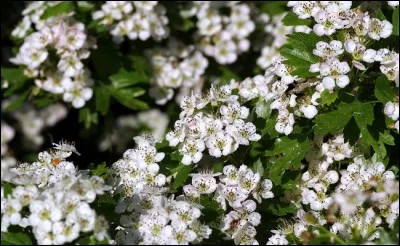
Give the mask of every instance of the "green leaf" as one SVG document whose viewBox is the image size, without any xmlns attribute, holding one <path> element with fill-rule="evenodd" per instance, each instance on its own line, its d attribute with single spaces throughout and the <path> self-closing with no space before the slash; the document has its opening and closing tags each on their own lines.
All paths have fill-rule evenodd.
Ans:
<svg viewBox="0 0 400 246">
<path fill-rule="evenodd" d="M 396 95 L 397 95 L 396 91 L 398 91 L 396 89 L 391 87 L 391 81 L 388 80 L 386 76 L 382 75 L 383 76 L 378 77 L 375 83 L 375 86 L 374 93 L 377 99 L 384 104 L 385 104 L 390 101 L 393 101 Z"/>
<path fill-rule="evenodd" d="M 102 115 L 106 115 L 109 109 L 110 105 L 110 96 L 106 89 L 103 87 L 96 87 L 95 90 L 95 94 L 96 110 L 102 114 Z"/>
<path fill-rule="evenodd" d="M 140 83 L 144 83 L 142 82 L 148 83 L 149 79 L 145 73 L 141 72 L 135 72 L 131 71 L 129 72 L 122 68 L 115 74 L 109 77 L 109 78 L 112 82 L 113 87 L 118 89 L 121 88 L 127 87 Z"/>
<path fill-rule="evenodd" d="M 227 67 L 225 66 L 219 66 L 219 69 L 222 73 L 223 74 L 219 77 L 221 81 L 220 80 L 221 84 L 225 84 L 230 82 L 232 79 L 236 81 L 239 81 L 240 79 L 240 77 Z"/>
<path fill-rule="evenodd" d="M 48 18 L 62 14 L 72 12 L 74 9 L 74 2 L 72 1 L 65 1 L 48 8 L 44 11 L 44 12 L 41 17 L 42 20 L 48 19 Z"/>
<path fill-rule="evenodd" d="M 112 88 L 108 87 L 111 94 L 117 101 L 126 107 L 130 108 L 134 110 L 143 110 L 148 109 L 148 106 L 146 102 L 133 98 L 144 94 L 145 90 L 141 88 L 135 88 L 137 87 L 132 88 L 128 88 L 116 90 Z"/>
<path fill-rule="evenodd" d="M 190 165 L 185 165 L 181 164 L 178 166 L 178 170 L 175 178 L 172 185 L 173 189 L 176 189 L 180 187 L 184 184 L 188 177 L 192 169 L 192 166 Z"/>
<path fill-rule="evenodd" d="M 95 5 L 94 4 L 89 2 L 90 1 L 77 1 L 77 5 L 80 11 L 81 10 L 83 12 L 89 12 L 94 9 Z"/>
<path fill-rule="evenodd" d="M 271 101 L 266 101 L 262 98 L 260 96 L 260 98 L 256 104 L 255 108 L 255 112 L 257 116 L 257 117 L 266 119 L 270 116 L 272 111 L 270 107 L 270 105 Z"/>
<path fill-rule="evenodd" d="M 325 106 L 330 106 L 331 104 L 335 102 L 338 97 L 338 90 L 333 91 L 335 92 L 331 92 L 328 90 L 324 90 L 321 94 L 320 103 L 322 106 L 327 105 Z"/>
<path fill-rule="evenodd" d="M 342 130 L 343 130 L 346 125 L 350 120 L 352 118 L 353 106 L 345 103 L 340 103 L 337 110 L 334 110 L 327 113 L 317 115 L 315 119 L 315 133 L 325 135 L 329 133 L 334 134 Z"/>
<path fill-rule="evenodd" d="M 130 58 L 132 62 L 132 66 L 136 71 L 141 72 L 148 74 L 150 73 L 150 65 L 148 61 L 145 57 L 141 56 L 136 56 L 132 55 L 134 56 L 130 56 Z"/>
<path fill-rule="evenodd" d="M 271 150 L 267 150 L 265 153 L 266 156 L 276 156 L 275 160 L 270 164 L 269 171 L 269 177 L 273 183 L 277 185 L 281 183 L 281 179 L 287 169 L 291 167 L 299 167 L 302 160 L 306 154 L 309 148 L 309 142 L 308 138 L 303 140 L 297 139 L 291 139 L 287 137 L 277 138 Z"/>
<path fill-rule="evenodd" d="M 3 110 L 6 112 L 8 112 L 16 110 L 20 108 L 24 103 L 27 99 L 29 95 L 30 91 L 26 91 L 22 94 L 17 97 L 17 98 L 7 105 L 7 107 Z"/>
<path fill-rule="evenodd" d="M 281 54 L 285 59 L 284 64 L 290 65 L 294 70 L 292 74 L 303 78 L 312 77 L 316 74 L 309 72 L 309 69 L 312 64 L 319 62 L 319 57 L 315 56 L 312 51 L 315 47 L 316 43 L 324 39 L 314 34 L 294 33 L 289 35 L 288 36 L 288 42 L 279 49 Z"/>
<path fill-rule="evenodd" d="M 20 232 L 16 233 L 6 232 L 1 232 L 1 244 L 4 245 L 31 245 L 33 244 L 31 239 L 27 234 Z"/>
<path fill-rule="evenodd" d="M 92 175 L 98 176 L 103 178 L 106 179 L 107 179 L 109 175 L 109 171 L 105 162 L 102 162 L 93 169 L 90 170 Z"/>
<path fill-rule="evenodd" d="M 394 35 L 399 36 L 399 7 L 396 7 L 394 10 L 392 17 L 393 32 L 391 33 Z"/>
<path fill-rule="evenodd" d="M 17 90 L 21 88 L 28 82 L 28 78 L 24 76 L 24 69 L 22 68 L 3 68 L 2 66 L 1 71 L 1 76 L 3 80 L 7 80 L 9 84 L 9 88 L 5 89 L 4 97 L 8 97 L 14 94 Z"/>
<path fill-rule="evenodd" d="M 270 204 L 267 209 L 269 211 L 273 214 L 277 216 L 284 216 L 290 214 L 294 214 L 296 213 L 298 209 L 296 208 L 294 204 L 279 204 L 273 203 L 275 204 Z"/>
<path fill-rule="evenodd" d="M 7 182 L 2 182 L 2 185 L 4 189 L 4 197 L 6 197 L 10 194 L 11 194 L 15 186 L 14 184 Z"/>
<path fill-rule="evenodd" d="M 93 61 L 94 68 L 96 72 L 104 81 L 111 75 L 117 73 L 121 65 L 121 57 L 117 46 L 113 42 L 109 41 L 102 40 L 97 43 L 98 48 L 92 51 L 90 56 L 92 63 Z"/>
<path fill-rule="evenodd" d="M 264 168 L 262 163 L 260 159 L 260 157 L 253 165 L 253 171 L 259 173 L 260 177 L 263 177 L 264 172 Z"/>
<path fill-rule="evenodd" d="M 287 12 L 286 7 L 286 5 L 287 3 L 283 1 L 269 1 L 262 4 L 261 10 L 262 12 L 272 16 L 282 14 L 280 13 Z"/>
<path fill-rule="evenodd" d="M 386 18 L 381 9 L 378 9 L 376 12 L 376 18 L 380 20 L 386 20 Z"/>
<path fill-rule="evenodd" d="M 292 12 L 288 12 L 282 20 L 282 23 L 287 26 L 293 26 L 304 25 L 308 26 L 312 23 L 311 19 L 300 19 L 296 14 Z"/>
<path fill-rule="evenodd" d="M 79 122 L 83 122 L 85 126 L 86 129 L 89 129 L 92 123 L 97 124 L 98 122 L 98 116 L 97 112 L 95 112 L 91 113 L 89 109 L 90 108 L 83 108 L 79 110 Z"/>
</svg>

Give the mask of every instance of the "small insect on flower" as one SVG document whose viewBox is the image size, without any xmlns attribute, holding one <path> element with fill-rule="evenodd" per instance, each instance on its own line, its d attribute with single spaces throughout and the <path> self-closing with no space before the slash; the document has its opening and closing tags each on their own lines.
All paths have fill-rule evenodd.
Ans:
<svg viewBox="0 0 400 246">
<path fill-rule="evenodd" d="M 52 143 L 54 149 L 59 150 L 63 152 L 72 152 L 78 155 L 79 156 L 81 155 L 76 149 L 73 142 L 69 143 L 67 141 L 61 140 L 58 144 L 56 143 Z"/>
</svg>

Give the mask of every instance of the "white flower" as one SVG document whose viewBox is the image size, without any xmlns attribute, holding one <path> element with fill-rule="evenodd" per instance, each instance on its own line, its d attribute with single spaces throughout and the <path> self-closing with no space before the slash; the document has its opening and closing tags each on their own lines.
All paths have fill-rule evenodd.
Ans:
<svg viewBox="0 0 400 246">
<path fill-rule="evenodd" d="M 248 194 L 254 190 L 258 184 L 260 180 L 260 176 L 259 173 L 254 173 L 252 170 L 248 169 L 247 170 L 240 172 L 240 169 L 239 172 L 239 185 L 241 189 L 241 192 L 245 194 Z"/>
<path fill-rule="evenodd" d="M 389 22 L 385 20 L 381 20 L 374 18 L 371 19 L 370 27 L 368 32 L 368 36 L 372 39 L 376 40 L 380 40 L 380 38 L 385 38 L 389 37 L 392 33 L 393 25 Z"/>
<path fill-rule="evenodd" d="M 74 83 L 71 88 L 70 88 L 65 92 L 63 96 L 63 100 L 67 102 L 72 102 L 73 107 L 77 108 L 81 108 L 85 105 L 86 101 L 90 100 L 93 94 L 93 90 L 91 88 L 83 87 L 80 85 L 76 83 Z"/>
<path fill-rule="evenodd" d="M 276 125 L 275 126 L 275 130 L 280 133 L 285 133 L 283 134 L 288 135 L 293 131 L 294 119 L 294 115 L 291 113 L 286 109 L 281 109 L 283 110 L 279 110 L 279 112 Z"/>
<path fill-rule="evenodd" d="M 327 36 L 331 35 L 336 32 L 337 29 L 341 28 L 340 24 L 339 23 L 339 19 L 332 13 L 328 12 L 324 10 L 321 10 L 316 13 L 314 19 L 318 23 L 314 25 L 313 29 L 315 33 L 319 36 L 327 35 Z"/>
<path fill-rule="evenodd" d="M 265 199 L 273 198 L 274 196 L 274 195 L 271 190 L 273 185 L 272 186 L 272 182 L 268 179 L 265 179 L 261 181 L 255 189 L 253 193 L 253 197 L 260 203 L 261 203 L 261 197 Z"/>
<path fill-rule="evenodd" d="M 394 7 L 395 7 L 399 5 L 399 1 L 387 1 L 389 6 Z"/>
<path fill-rule="evenodd" d="M 344 52 L 342 42 L 341 42 L 337 40 L 334 40 L 329 43 L 329 44 L 325 42 L 321 41 L 319 41 L 316 45 L 316 49 L 313 50 L 313 54 L 320 57 L 324 58 L 331 57 L 336 57 L 340 55 Z"/>
<path fill-rule="evenodd" d="M 216 189 L 217 188 L 217 184 L 215 178 L 211 175 L 207 174 L 203 174 L 199 173 L 200 174 L 194 174 L 192 178 L 192 185 L 198 190 L 200 194 L 209 194 L 213 193 Z"/>
<path fill-rule="evenodd" d="M 202 152 L 205 148 L 205 144 L 203 140 L 201 139 L 186 139 L 184 143 L 182 145 L 179 150 L 183 155 L 182 162 L 185 165 L 189 165 L 193 162 L 194 163 L 196 163 L 200 161 L 202 157 Z"/>
<path fill-rule="evenodd" d="M 249 145 L 249 141 L 258 141 L 261 137 L 260 135 L 256 133 L 256 128 L 253 123 L 249 122 L 245 123 L 242 121 L 237 120 L 237 121 L 233 123 L 234 124 L 226 126 L 226 130 L 235 140 L 235 141 L 242 145 Z"/>
<path fill-rule="evenodd" d="M 346 74 L 350 72 L 350 68 L 347 63 L 348 62 L 340 62 L 338 59 L 334 58 L 327 62 L 329 63 L 323 63 L 320 67 L 320 73 L 323 78 L 322 81 L 323 85 L 325 89 L 331 90 L 335 88 L 335 86 L 342 88 L 346 87 L 349 83 L 350 82 L 349 78 Z"/>
<path fill-rule="evenodd" d="M 231 153 L 233 149 L 232 148 L 233 138 L 221 131 L 220 131 L 215 134 L 209 137 L 206 143 L 210 155 L 216 157 L 220 157 L 223 155 L 225 156 Z"/>
<path fill-rule="evenodd" d="M 224 199 L 226 199 L 231 207 L 236 208 L 243 206 L 240 204 L 249 196 L 241 192 L 241 188 L 232 186 L 226 186 L 221 184 L 218 189 L 221 189 L 221 193 Z"/>
<path fill-rule="evenodd" d="M 62 211 L 56 205 L 53 200 L 48 200 L 42 201 L 36 200 L 31 202 L 30 206 L 29 206 L 31 214 L 29 217 L 29 221 L 31 225 L 36 227 L 41 231 L 46 232 L 50 232 L 52 229 L 52 223 L 61 220 L 62 216 Z"/>
<path fill-rule="evenodd" d="M 21 202 L 17 199 L 3 199 L 3 197 L 2 196 L 1 203 L 1 212 L 2 216 L 1 223 L 1 231 L 3 232 L 7 232 L 7 228 L 8 228 L 10 224 L 13 225 L 17 225 L 19 224 L 21 220 L 21 216 L 20 212 L 22 208 L 22 206 Z"/>
<path fill-rule="evenodd" d="M 289 243 L 286 238 L 284 233 L 280 231 L 276 230 L 272 230 L 271 232 L 275 234 L 269 238 L 267 244 L 268 245 L 288 245 Z"/>
</svg>

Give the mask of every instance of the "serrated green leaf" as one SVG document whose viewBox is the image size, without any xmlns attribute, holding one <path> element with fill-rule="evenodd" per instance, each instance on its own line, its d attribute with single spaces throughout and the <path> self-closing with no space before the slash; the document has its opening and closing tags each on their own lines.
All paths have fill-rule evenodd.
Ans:
<svg viewBox="0 0 400 246">
<path fill-rule="evenodd" d="M 4 197 L 8 197 L 9 194 L 11 194 L 15 186 L 14 184 L 7 182 L 2 182 L 2 186 L 4 189 Z"/>
<path fill-rule="evenodd" d="M 269 168 L 269 177 L 274 184 L 277 185 L 281 183 L 281 179 L 286 170 L 292 167 L 296 167 L 300 166 L 301 161 L 306 154 L 309 148 L 309 141 L 307 138 L 302 140 L 298 139 L 291 139 L 287 137 L 277 138 L 271 150 L 267 150 L 265 153 L 265 156 L 274 156 L 278 155 L 273 163 L 268 164 Z"/>
<path fill-rule="evenodd" d="M 180 164 L 178 168 L 178 170 L 175 178 L 172 185 L 173 189 L 176 189 L 180 187 L 184 184 L 188 177 L 192 169 L 192 166 L 190 165 L 186 165 Z"/>
<path fill-rule="evenodd" d="M 26 91 L 22 94 L 17 96 L 17 98 L 9 103 L 5 109 L 3 110 L 6 112 L 8 112 L 16 110 L 20 108 L 24 103 L 27 99 L 29 95 L 30 91 Z"/>
<path fill-rule="evenodd" d="M 24 69 L 22 68 L 3 68 L 2 66 L 1 71 L 1 76 L 3 80 L 7 80 L 9 84 L 9 88 L 5 89 L 4 97 L 8 97 L 12 95 L 18 90 L 24 86 L 28 81 L 28 79 L 24 74 Z"/>
<path fill-rule="evenodd" d="M 386 18 L 381 9 L 378 9 L 376 12 L 376 18 L 380 20 L 386 20 Z"/>
<path fill-rule="evenodd" d="M 230 82 L 232 79 L 236 81 L 239 81 L 240 79 L 240 77 L 227 67 L 225 66 L 220 66 L 219 69 L 222 73 L 223 74 L 219 77 L 220 79 L 221 84 L 225 84 Z"/>
<path fill-rule="evenodd" d="M 64 1 L 51 7 L 46 8 L 40 19 L 45 20 L 51 17 L 66 13 L 69 13 L 73 11 L 74 9 L 74 2 L 72 1 Z"/>
<path fill-rule="evenodd" d="M 77 5 L 80 11 L 81 10 L 83 12 L 89 12 L 95 8 L 94 4 L 89 2 L 90 1 L 77 1 Z"/>
<path fill-rule="evenodd" d="M 300 19 L 296 14 L 292 12 L 288 12 L 282 20 L 282 23 L 287 26 L 296 26 L 303 25 L 308 26 L 312 23 L 311 19 Z"/>
<path fill-rule="evenodd" d="M 16 233 L 8 232 L 1 232 L 1 244 L 4 245 L 32 245 L 32 241 L 30 237 L 26 234 L 21 232 Z"/>
<path fill-rule="evenodd" d="M 98 122 L 98 116 L 97 112 L 93 112 L 92 114 L 89 108 L 83 108 L 79 110 L 79 122 L 83 122 L 85 126 L 86 129 L 89 129 L 92 123 L 97 124 Z"/>
<path fill-rule="evenodd" d="M 315 133 L 325 135 L 329 133 L 334 134 L 342 130 L 343 130 L 346 125 L 350 120 L 352 118 L 353 106 L 349 104 L 344 103 L 340 103 L 342 104 L 339 104 L 338 109 L 331 111 L 327 113 L 317 115 L 315 119 Z"/>
<path fill-rule="evenodd" d="M 144 73 L 149 74 L 150 70 L 150 65 L 148 61 L 145 57 L 141 56 L 130 56 L 130 58 L 132 62 L 132 66 L 136 71 Z"/>
<path fill-rule="evenodd" d="M 102 162 L 93 169 L 90 170 L 92 175 L 101 177 L 105 179 L 107 179 L 109 175 L 109 171 L 105 162 Z"/>
<path fill-rule="evenodd" d="M 394 35 L 399 36 L 399 7 L 396 7 L 394 10 L 392 17 L 393 32 L 391 33 Z"/>
<path fill-rule="evenodd" d="M 98 48 L 92 51 L 90 58 L 93 63 L 96 72 L 103 81 L 106 81 L 109 76 L 118 72 L 118 71 L 121 66 L 121 57 L 118 48 L 115 43 L 107 40 L 102 40 L 97 43 Z"/>
<path fill-rule="evenodd" d="M 128 88 L 116 90 L 112 88 L 108 87 L 111 94 L 117 101 L 126 107 L 130 108 L 134 110 L 144 110 L 148 108 L 148 106 L 146 102 L 136 99 L 135 98 L 145 93 L 145 90 L 141 88 Z"/>
<path fill-rule="evenodd" d="M 262 4 L 261 10 L 262 12 L 267 14 L 271 16 L 278 15 L 282 13 L 287 11 L 286 8 L 286 2 L 282 1 L 269 1 Z"/>
<path fill-rule="evenodd" d="M 390 101 L 393 101 L 397 93 L 395 92 L 397 91 L 396 89 L 391 87 L 391 81 L 388 80 L 386 76 L 382 75 L 376 80 L 375 85 L 374 93 L 377 99 L 381 102 L 385 104 Z"/>
<path fill-rule="evenodd" d="M 122 68 L 115 74 L 109 77 L 109 78 L 112 82 L 112 86 L 117 89 L 118 89 L 131 86 L 140 83 L 148 83 L 149 79 L 145 73 L 141 72 L 137 72 L 131 71 L 129 72 Z"/>
<path fill-rule="evenodd" d="M 102 114 L 102 115 L 106 115 L 109 109 L 110 105 L 110 96 L 106 89 L 104 87 L 100 87 L 100 86 L 95 88 L 95 94 L 96 110 Z"/>
<path fill-rule="evenodd" d="M 253 165 L 253 171 L 259 173 L 260 177 L 263 177 L 264 172 L 264 168 L 262 163 L 260 159 L 260 157 Z"/>
<path fill-rule="evenodd" d="M 338 90 L 333 91 L 335 92 L 330 92 L 329 90 L 325 90 L 321 93 L 321 97 L 319 101 L 320 101 L 320 105 L 324 105 L 329 106 L 333 103 L 335 102 L 338 97 Z"/>
<path fill-rule="evenodd" d="M 270 101 L 266 101 L 262 98 L 260 98 L 256 104 L 255 108 L 255 112 L 257 116 L 257 117 L 266 119 L 270 116 L 272 111 L 270 107 Z"/>
</svg>

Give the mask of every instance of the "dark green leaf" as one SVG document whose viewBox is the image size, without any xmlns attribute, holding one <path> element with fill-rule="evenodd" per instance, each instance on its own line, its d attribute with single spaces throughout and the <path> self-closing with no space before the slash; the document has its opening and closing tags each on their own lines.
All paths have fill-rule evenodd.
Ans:
<svg viewBox="0 0 400 246">
<path fill-rule="evenodd" d="M 274 184 L 281 184 L 281 179 L 284 174 L 286 170 L 292 167 L 298 168 L 302 160 L 306 154 L 309 148 L 309 141 L 307 138 L 303 140 L 295 139 L 291 139 L 287 137 L 277 138 L 271 150 L 267 150 L 265 153 L 266 156 L 276 156 L 274 161 L 270 164 L 269 171 L 269 177 Z"/>
<path fill-rule="evenodd" d="M 399 36 L 399 7 L 396 7 L 394 10 L 392 17 L 393 33 L 391 34 L 398 36 Z"/>
<path fill-rule="evenodd" d="M 109 109 L 110 105 L 110 96 L 106 89 L 104 87 L 100 87 L 100 86 L 95 88 L 96 110 L 102 114 L 102 115 L 106 115 Z"/>
<path fill-rule="evenodd" d="M 7 80 L 9 84 L 9 87 L 5 90 L 4 97 L 8 97 L 14 94 L 15 92 L 16 91 L 24 86 L 28 80 L 28 79 L 24 74 L 24 69 L 22 68 L 3 68 L 2 66 L 1 71 L 1 76 L 3 80 Z"/>
<path fill-rule="evenodd" d="M 257 117 L 267 119 L 271 114 L 270 101 L 266 102 L 263 98 L 260 97 L 260 98 L 256 104 L 255 108 L 255 112 L 257 116 Z"/>
<path fill-rule="evenodd" d="M 4 110 L 6 112 L 8 112 L 19 109 L 24 103 L 27 99 L 29 95 L 30 91 L 27 91 L 17 97 L 15 100 L 11 101 Z"/>
<path fill-rule="evenodd" d="M 296 14 L 292 12 L 288 12 L 282 20 L 282 23 L 287 26 L 293 26 L 304 25 L 308 26 L 312 23 L 311 19 L 299 19 L 297 15 Z"/>
<path fill-rule="evenodd" d="M 149 79 L 145 73 L 141 72 L 134 72 L 132 71 L 128 72 L 124 69 L 122 68 L 115 74 L 109 77 L 109 78 L 112 82 L 113 87 L 118 89 L 121 88 L 127 87 L 140 83 L 144 83 L 142 82 L 148 83 Z"/>
<path fill-rule="evenodd" d="M 148 108 L 148 107 L 147 103 L 140 100 L 133 98 L 144 94 L 145 90 L 141 88 L 128 88 L 116 90 L 112 88 L 109 87 L 109 91 L 114 98 L 120 103 L 125 106 L 134 110 L 144 110 Z"/>
<path fill-rule="evenodd" d="M 141 56 L 131 56 L 130 58 L 132 61 L 132 66 L 136 71 L 144 73 L 149 74 L 150 70 L 150 66 L 148 61 L 145 57 Z"/>
<path fill-rule="evenodd" d="M 376 18 L 380 20 L 386 20 L 386 18 L 381 9 L 378 9 L 376 12 Z"/>
<path fill-rule="evenodd" d="M 333 91 L 335 92 L 331 92 L 328 90 L 324 90 L 321 94 L 320 103 L 323 107 L 323 105 L 329 106 L 334 102 L 335 102 L 338 97 L 338 90 Z"/>
<path fill-rule="evenodd" d="M 32 245 L 32 241 L 30 237 L 26 234 L 21 232 L 17 233 L 5 232 L 1 232 L 1 244 L 4 245 Z"/>
<path fill-rule="evenodd" d="M 41 17 L 42 20 L 48 19 L 48 18 L 62 14 L 72 12 L 74 9 L 74 2 L 72 1 L 65 1 L 50 7 L 49 7 L 46 9 Z"/>
<path fill-rule="evenodd" d="M 192 169 L 192 166 L 190 165 L 186 165 L 180 164 L 178 168 L 178 170 L 175 178 L 172 185 L 173 189 L 176 189 L 180 187 L 184 184 L 188 177 Z"/>
<path fill-rule="evenodd" d="M 374 93 L 377 99 L 381 102 L 385 104 L 390 101 L 393 101 L 398 91 L 394 88 L 390 87 L 392 82 L 388 80 L 386 76 L 382 75 L 376 80 L 375 85 Z"/>
<path fill-rule="evenodd" d="M 86 129 L 89 129 L 92 123 L 97 124 L 98 122 L 98 116 L 97 112 L 95 112 L 91 113 L 89 109 L 90 108 L 83 108 L 79 110 L 79 122 L 83 122 L 85 126 Z"/>
<path fill-rule="evenodd" d="M 101 177 L 105 179 L 107 179 L 109 175 L 109 171 L 105 162 L 102 162 L 93 169 L 90 170 L 92 175 Z"/>
<path fill-rule="evenodd" d="M 260 157 L 253 165 L 253 170 L 258 173 L 259 173 L 260 177 L 263 177 L 264 172 L 264 168 L 262 163 L 260 159 Z"/>
<path fill-rule="evenodd" d="M 240 79 L 240 77 L 227 67 L 225 66 L 220 66 L 219 68 L 222 73 L 221 77 L 220 75 L 221 84 L 225 84 L 230 82 L 232 79 L 236 81 L 239 81 Z"/>
</svg>

